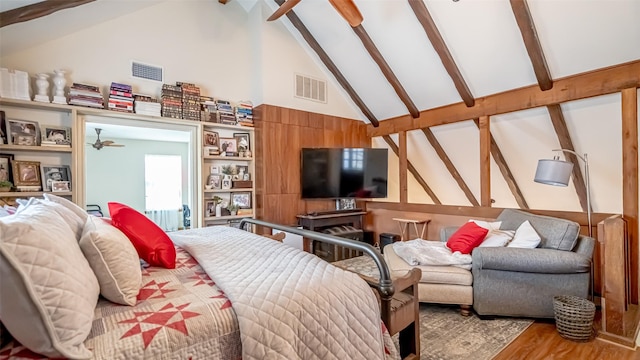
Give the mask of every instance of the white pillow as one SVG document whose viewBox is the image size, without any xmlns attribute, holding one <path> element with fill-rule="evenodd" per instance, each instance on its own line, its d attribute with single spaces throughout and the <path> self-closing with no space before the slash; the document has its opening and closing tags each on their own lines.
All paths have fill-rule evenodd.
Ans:
<svg viewBox="0 0 640 360">
<path fill-rule="evenodd" d="M 46 200 L 54 202 L 62 205 L 76 214 L 81 219 L 82 223 L 86 222 L 87 218 L 89 214 L 83 209 L 71 201 L 63 197 L 62 197 L 48 193 L 44 193 L 43 196 Z"/>
<path fill-rule="evenodd" d="M 88 216 L 79 244 L 82 251 L 87 259 L 97 278 L 100 285 L 100 293 L 107 299 L 113 302 L 125 305 L 135 305 L 142 282 L 142 275 L 139 257 L 130 240 L 120 230 L 101 219 L 93 216 Z"/>
<path fill-rule="evenodd" d="M 541 238 L 532 226 L 528 220 L 520 225 L 516 231 L 513 240 L 506 247 L 525 248 L 535 248 L 541 243 Z"/>
<path fill-rule="evenodd" d="M 468 222 L 473 222 L 477 225 L 488 230 L 489 230 L 490 233 L 492 230 L 499 230 L 499 229 L 501 225 L 501 221 L 493 222 L 472 219 Z"/>
<path fill-rule="evenodd" d="M 514 238 L 515 230 L 491 230 L 488 234 L 483 241 L 479 246 L 482 247 L 504 247 L 508 243 Z"/>
<path fill-rule="evenodd" d="M 19 200 L 20 205 L 16 213 L 22 212 L 36 204 L 40 204 L 45 206 L 59 215 L 70 227 L 74 233 L 76 240 L 80 240 L 86 219 L 79 216 L 73 211 L 61 203 L 52 201 L 46 199 L 39 199 L 32 197 L 27 200 L 23 199 Z"/>
<path fill-rule="evenodd" d="M 0 318 L 12 336 L 30 350 L 50 357 L 91 358 L 91 352 L 83 345 L 91 329 L 99 293 L 98 281 L 78 245 L 72 230 L 51 207 L 38 203 L 33 203 L 15 215 L 0 218 L 0 292 Z"/>
</svg>

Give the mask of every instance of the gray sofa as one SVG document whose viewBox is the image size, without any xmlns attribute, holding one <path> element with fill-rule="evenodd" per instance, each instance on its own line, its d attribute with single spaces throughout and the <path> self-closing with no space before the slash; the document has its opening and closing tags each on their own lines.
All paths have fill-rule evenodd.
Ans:
<svg viewBox="0 0 640 360">
<path fill-rule="evenodd" d="M 579 235 L 579 224 L 563 219 L 537 215 L 514 209 L 505 209 L 495 221 L 503 221 L 499 229 L 508 230 L 516 230 L 521 223 L 528 220 L 542 239 L 540 245 L 534 249 L 499 247 L 477 247 L 472 252 L 473 297 L 473 308 L 480 315 L 492 315 L 541 318 L 554 318 L 553 297 L 557 295 L 571 295 L 587 298 L 589 293 L 591 263 L 595 242 L 593 238 Z M 444 242 L 457 228 L 442 228 L 441 237 Z"/>
</svg>

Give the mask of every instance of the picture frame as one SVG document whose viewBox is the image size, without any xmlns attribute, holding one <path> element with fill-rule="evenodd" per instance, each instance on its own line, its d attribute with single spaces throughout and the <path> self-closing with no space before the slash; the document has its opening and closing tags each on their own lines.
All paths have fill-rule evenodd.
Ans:
<svg viewBox="0 0 640 360">
<path fill-rule="evenodd" d="M 23 186 L 36 187 L 41 188 L 40 162 L 34 161 L 30 161 L 12 160 L 12 166 L 14 185 L 17 187 Z"/>
<path fill-rule="evenodd" d="M 219 133 L 214 131 L 203 130 L 203 146 L 208 147 L 214 147 L 219 148 L 220 146 L 220 140 Z"/>
<path fill-rule="evenodd" d="M 232 176 L 230 175 L 226 175 L 222 178 L 221 183 L 221 189 L 231 189 L 232 187 Z"/>
<path fill-rule="evenodd" d="M 40 128 L 38 122 L 35 121 L 6 119 L 6 123 L 8 144 L 19 145 L 37 146 L 40 145 Z"/>
<path fill-rule="evenodd" d="M 14 160 L 14 154 L 0 154 L 0 181 L 8 181 L 13 183 L 12 161 Z"/>
<path fill-rule="evenodd" d="M 207 181 L 208 185 L 211 185 L 212 189 L 221 189 L 221 179 L 222 181 L 221 175 L 217 174 L 210 174 Z"/>
<path fill-rule="evenodd" d="M 0 111 L 0 144 L 8 144 L 7 128 L 6 123 L 6 118 L 5 113 L 4 111 Z"/>
<path fill-rule="evenodd" d="M 238 153 L 239 152 L 243 152 L 249 150 L 251 150 L 250 138 L 250 134 L 248 133 L 233 133 L 233 136 L 236 141 L 237 145 L 236 144 Z"/>
<path fill-rule="evenodd" d="M 41 168 L 42 190 L 46 192 L 53 192 L 53 182 L 60 181 L 68 182 L 67 186 L 70 190 L 71 184 L 71 171 L 70 166 L 66 165 L 48 165 L 43 164 L 39 167 Z M 69 190 L 59 190 L 62 191 L 71 191 Z"/>
<path fill-rule="evenodd" d="M 211 165 L 210 168 L 210 174 L 219 174 L 221 173 L 220 168 L 218 165 Z"/>
<path fill-rule="evenodd" d="M 251 209 L 251 192 L 236 192 L 232 194 L 232 198 L 231 200 L 233 204 L 237 205 L 239 209 Z"/>
<path fill-rule="evenodd" d="M 220 146 L 221 152 L 225 152 L 227 156 L 236 156 L 237 154 L 237 143 L 235 138 L 220 138 L 219 140 L 220 142 Z"/>
<path fill-rule="evenodd" d="M 51 125 L 41 125 L 41 144 L 46 143 L 54 143 L 57 145 L 71 145 L 71 128 L 67 127 Z"/>
<path fill-rule="evenodd" d="M 249 175 L 249 166 L 245 165 L 237 165 L 236 168 L 236 173 L 238 176 L 237 180 L 250 180 L 250 175 L 247 179 L 247 175 Z"/>
<path fill-rule="evenodd" d="M 205 200 L 204 205 L 204 212 L 207 217 L 215 216 L 216 212 L 216 205 L 215 201 L 211 200 Z"/>
<path fill-rule="evenodd" d="M 51 191 L 54 192 L 67 192 L 71 190 L 70 187 L 70 182 L 68 181 L 53 181 L 51 184 Z"/>
</svg>

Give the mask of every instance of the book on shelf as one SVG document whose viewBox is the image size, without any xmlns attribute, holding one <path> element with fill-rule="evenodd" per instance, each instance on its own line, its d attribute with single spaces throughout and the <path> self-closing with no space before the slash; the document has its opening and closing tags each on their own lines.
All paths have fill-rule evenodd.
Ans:
<svg viewBox="0 0 640 360">
<path fill-rule="evenodd" d="M 79 83 L 76 83 L 74 82 L 71 87 L 70 89 L 82 90 L 86 90 L 94 92 L 100 92 L 100 90 L 98 86 L 91 85 Z"/>
<path fill-rule="evenodd" d="M 21 186 L 16 186 L 16 189 L 21 192 L 26 192 L 39 191 L 42 189 L 41 186 L 29 186 L 23 185 Z"/>
</svg>

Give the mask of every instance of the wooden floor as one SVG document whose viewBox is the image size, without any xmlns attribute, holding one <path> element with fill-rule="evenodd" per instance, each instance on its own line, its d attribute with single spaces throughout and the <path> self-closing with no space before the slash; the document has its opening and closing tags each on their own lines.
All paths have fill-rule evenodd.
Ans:
<svg viewBox="0 0 640 360">
<path fill-rule="evenodd" d="M 558 333 L 553 322 L 536 321 L 521 335 L 516 339 L 506 348 L 493 359 L 496 360 L 516 360 L 520 359 L 533 360 L 549 360 L 553 359 L 582 360 L 596 359 L 601 360 L 640 360 L 640 350 L 637 349 L 634 351 L 628 348 L 597 339 L 597 338 L 588 342 L 577 342 L 564 339 Z"/>
</svg>

